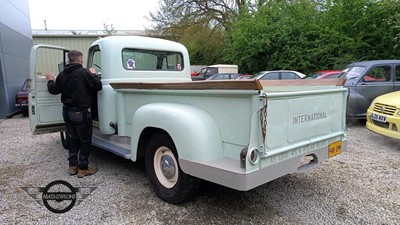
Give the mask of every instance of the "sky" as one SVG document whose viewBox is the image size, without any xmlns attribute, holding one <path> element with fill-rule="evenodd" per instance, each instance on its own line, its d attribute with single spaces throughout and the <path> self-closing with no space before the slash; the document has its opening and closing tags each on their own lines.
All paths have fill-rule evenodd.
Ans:
<svg viewBox="0 0 400 225">
<path fill-rule="evenodd" d="M 111 0 L 107 1 L 101 0 L 68 0 L 64 1 L 50 0 L 28 0 L 31 25 L 31 29 L 44 29 L 47 27 L 48 30 L 104 30 L 104 24 L 111 25 L 117 30 L 143 30 L 152 24 L 144 17 L 149 15 L 149 12 L 154 12 L 159 8 L 160 0 Z"/>
</svg>

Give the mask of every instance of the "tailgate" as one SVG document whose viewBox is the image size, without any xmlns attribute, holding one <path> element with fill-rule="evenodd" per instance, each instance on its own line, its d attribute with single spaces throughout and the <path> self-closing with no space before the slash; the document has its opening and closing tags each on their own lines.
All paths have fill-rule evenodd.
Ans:
<svg viewBox="0 0 400 225">
<path fill-rule="evenodd" d="M 346 113 L 347 89 L 341 86 L 307 87 L 291 87 L 287 86 L 285 87 L 265 88 L 267 96 L 267 112 L 265 150 L 266 151 L 298 144 L 312 143 L 333 138 L 344 134 L 346 127 Z"/>
</svg>

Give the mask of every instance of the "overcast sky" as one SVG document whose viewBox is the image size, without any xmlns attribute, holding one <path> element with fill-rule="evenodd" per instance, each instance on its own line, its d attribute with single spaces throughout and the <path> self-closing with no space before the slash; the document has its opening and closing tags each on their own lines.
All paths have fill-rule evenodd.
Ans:
<svg viewBox="0 0 400 225">
<path fill-rule="evenodd" d="M 68 0 L 64 1 L 52 0 L 28 0 L 31 25 L 31 29 L 45 29 L 45 21 L 48 30 L 104 30 L 104 24 L 113 25 L 116 30 L 142 30 L 151 24 L 144 17 L 149 15 L 149 11 L 154 12 L 159 8 L 159 0 L 112 0 L 108 1 L 96 0 Z"/>
</svg>

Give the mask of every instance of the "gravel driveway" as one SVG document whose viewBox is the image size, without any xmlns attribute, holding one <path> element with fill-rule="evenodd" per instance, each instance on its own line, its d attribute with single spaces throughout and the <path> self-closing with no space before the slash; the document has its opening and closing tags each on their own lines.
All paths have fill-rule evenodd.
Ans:
<svg viewBox="0 0 400 225">
<path fill-rule="evenodd" d="M 195 224 L 324 224 L 400 224 L 400 141 L 386 138 L 372 133 L 360 125 L 349 125 L 348 130 L 348 152 L 326 161 L 318 168 L 306 173 L 288 175 L 273 181 L 247 192 L 240 192 L 209 183 L 203 184 L 199 193 L 192 201 L 179 206 L 167 204 L 155 196 L 147 179 L 143 162 L 134 163 L 99 149 L 94 149 L 91 156 L 91 165 L 99 166 L 99 172 L 92 176 L 79 179 L 66 173 L 68 151 L 62 148 L 58 134 L 32 135 L 29 129 L 29 120 L 25 117 L 15 117 L 7 120 L 0 120 L 0 224 L 182 224 L 186 225 Z M 54 214 L 38 203 L 21 188 L 28 187 L 44 187 L 54 180 L 64 180 L 76 187 L 97 187 L 94 191 L 78 205 L 63 214 Z"/>
</svg>

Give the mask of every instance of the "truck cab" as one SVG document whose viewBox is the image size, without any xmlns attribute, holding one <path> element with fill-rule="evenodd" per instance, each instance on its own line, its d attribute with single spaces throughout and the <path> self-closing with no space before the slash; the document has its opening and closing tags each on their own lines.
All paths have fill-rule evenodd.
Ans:
<svg viewBox="0 0 400 225">
<path fill-rule="evenodd" d="M 113 134 L 117 132 L 115 125 L 117 124 L 116 99 L 115 92 L 109 84 L 113 82 L 180 82 L 191 81 L 190 70 L 190 65 L 188 53 L 184 46 L 175 42 L 154 38 L 135 36 L 136 37 L 118 36 L 112 36 L 105 38 L 99 39 L 92 44 L 89 50 L 87 68 L 94 67 L 97 73 L 101 78 L 103 86 L 103 90 L 98 93 L 98 101 L 97 109 L 92 110 L 98 112 L 98 116 L 92 117 L 97 119 L 101 133 L 106 134 Z"/>
</svg>

